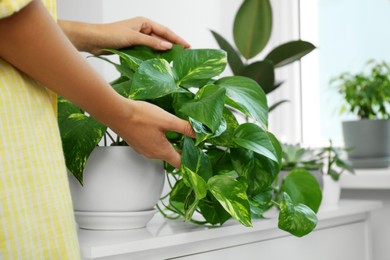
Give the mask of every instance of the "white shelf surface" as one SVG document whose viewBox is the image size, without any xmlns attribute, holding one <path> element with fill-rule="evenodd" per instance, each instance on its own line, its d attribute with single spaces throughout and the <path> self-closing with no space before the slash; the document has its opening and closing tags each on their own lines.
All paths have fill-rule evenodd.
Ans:
<svg viewBox="0 0 390 260">
<path fill-rule="evenodd" d="M 142 257 L 138 259 L 145 259 L 144 257 L 151 254 L 160 256 L 173 257 L 196 250 L 213 250 L 217 248 L 234 246 L 240 243 L 253 243 L 253 241 L 261 241 L 290 236 L 289 234 L 277 228 L 277 218 L 272 218 L 253 221 L 253 227 L 249 228 L 244 227 L 234 221 L 227 222 L 223 227 L 213 228 L 209 228 L 195 225 L 178 220 L 174 221 L 164 219 L 158 212 L 148 224 L 146 228 L 123 231 L 101 231 L 79 230 L 79 240 L 82 254 L 85 259 L 93 259 L 103 257 L 111 257 L 123 255 Z M 346 200 L 340 202 L 337 209 L 319 211 L 318 216 L 318 224 L 316 228 L 318 230 L 363 220 L 367 218 L 367 214 L 371 211 L 378 209 L 382 206 L 381 202 L 373 201 L 365 201 Z M 210 243 L 210 241 L 221 241 L 217 243 Z"/>
<path fill-rule="evenodd" d="M 340 178 L 340 182 L 342 189 L 390 189 L 390 168 L 380 168 L 376 169 L 355 169 L 356 174 L 354 175 L 347 173 L 343 173 Z"/>
</svg>

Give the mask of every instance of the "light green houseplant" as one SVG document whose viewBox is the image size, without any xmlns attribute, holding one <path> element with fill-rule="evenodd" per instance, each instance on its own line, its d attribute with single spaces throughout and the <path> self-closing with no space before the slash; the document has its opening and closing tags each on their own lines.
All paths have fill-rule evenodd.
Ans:
<svg viewBox="0 0 390 260">
<path fill-rule="evenodd" d="M 337 77 L 331 80 L 331 85 L 337 88 L 342 97 L 345 102 L 341 109 L 342 113 L 348 111 L 358 117 L 358 120 L 348 121 L 343 121 L 343 130 L 345 146 L 353 148 L 348 153 L 349 158 L 355 167 L 387 167 L 390 162 L 390 66 L 385 62 L 376 62 L 372 60 L 367 63 L 365 71 L 356 74 L 348 73 L 344 73 Z"/>
<path fill-rule="evenodd" d="M 235 17 L 233 29 L 233 34 L 235 47 L 231 44 L 222 36 L 216 32 L 212 31 L 213 35 L 220 47 L 228 53 L 228 63 L 234 75 L 241 76 L 247 76 L 258 82 L 266 94 L 270 93 L 282 85 L 283 83 L 275 79 L 275 69 L 279 68 L 298 60 L 315 49 L 315 46 L 309 42 L 300 40 L 289 41 L 274 48 L 268 53 L 264 54 L 264 58 L 258 62 L 250 60 L 261 53 L 268 44 L 271 36 L 273 25 L 273 15 L 270 0 L 244 0 L 239 9 Z M 271 110 L 287 100 L 282 100 L 270 106 Z"/>
<path fill-rule="evenodd" d="M 312 231 L 317 224 L 316 211 L 319 205 L 317 191 L 314 195 L 307 192 L 307 187 L 292 176 L 291 180 L 282 185 L 276 195 L 273 185 L 281 167 L 282 150 L 278 140 L 267 129 L 268 108 L 265 94 L 256 82 L 247 77 L 236 76 L 217 78 L 225 68 L 227 57 L 224 51 L 211 49 L 185 50 L 178 45 L 168 52 L 158 52 L 146 47 L 139 46 L 124 50 L 107 50 L 120 56 L 120 64 L 113 63 L 104 57 L 99 57 L 113 64 L 121 75 L 112 85 L 117 92 L 128 98 L 148 101 L 186 120 L 190 121 L 196 133 L 196 140 L 174 133 L 166 133 L 168 139 L 177 149 L 182 151 L 182 162 L 180 170 L 166 164 L 166 173 L 176 180 L 171 183 L 171 189 L 164 202 L 164 208 L 160 211 L 167 217 L 181 217 L 194 222 L 212 225 L 221 225 L 232 217 L 245 226 L 251 226 L 253 217 L 262 217 L 263 213 L 274 206 L 279 208 L 279 227 L 297 236 L 302 236 Z M 68 101 L 59 98 L 59 121 L 67 167 L 82 183 L 83 169 L 90 153 L 103 137 L 107 129 Z M 251 118 L 255 123 L 238 123 L 235 113 L 242 114 Z M 195 212 L 203 217 L 201 223 L 193 217 Z M 113 138 L 115 144 L 123 145 L 123 140 Z"/>
</svg>

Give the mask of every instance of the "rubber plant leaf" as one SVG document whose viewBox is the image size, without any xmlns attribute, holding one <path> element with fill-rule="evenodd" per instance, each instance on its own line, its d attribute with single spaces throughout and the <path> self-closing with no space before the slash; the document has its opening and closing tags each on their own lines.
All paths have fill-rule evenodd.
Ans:
<svg viewBox="0 0 390 260">
<path fill-rule="evenodd" d="M 59 127 L 62 140 L 63 151 L 64 151 L 66 165 L 69 171 L 73 173 L 73 174 L 82 185 L 83 183 L 83 171 L 89 156 L 102 138 L 106 131 L 107 127 L 97 121 L 91 117 L 86 115 L 82 110 L 67 100 L 60 97 L 58 99 L 58 115 Z"/>
<path fill-rule="evenodd" d="M 305 204 L 315 212 L 317 212 L 320 206 L 322 198 L 322 194 L 321 189 L 316 179 L 311 173 L 304 169 L 294 169 L 283 179 L 281 187 L 281 191 L 287 193 L 292 200 L 297 203 Z"/>
<path fill-rule="evenodd" d="M 235 44 L 242 55 L 247 59 L 249 59 L 255 56 L 262 51 L 267 44 L 270 38 L 272 30 L 272 8 L 269 0 L 245 0 L 242 4 L 237 13 L 234 22 L 233 29 L 233 33 Z"/>
<path fill-rule="evenodd" d="M 268 124 L 268 107 L 265 93 L 257 83 L 253 80 L 246 77 L 236 76 L 231 77 L 225 77 L 220 79 L 215 82 L 215 84 L 226 89 L 226 93 L 227 99 L 226 103 L 231 106 L 237 109 L 246 115 L 259 122 L 265 129 Z"/>
<path fill-rule="evenodd" d="M 193 101 L 189 102 L 181 106 L 180 112 L 183 113 L 207 126 L 211 131 L 211 133 L 215 133 L 219 128 L 221 124 L 222 120 L 223 112 L 225 101 L 225 94 L 226 90 L 216 85 L 208 85 L 200 89 L 196 95 Z"/>
<path fill-rule="evenodd" d="M 147 100 L 159 98 L 172 93 L 179 92 L 186 92 L 188 91 L 177 86 L 175 82 L 174 75 L 169 64 L 166 60 L 154 58 L 154 59 L 147 60 L 141 63 L 138 69 L 134 74 L 132 82 L 130 97 L 131 99 L 142 100 Z"/>
<path fill-rule="evenodd" d="M 209 190 L 229 214 L 245 226 L 252 226 L 251 222 L 249 202 L 246 193 L 245 186 L 238 181 L 232 177 L 224 175 L 215 175 L 208 180 L 207 184 Z"/>
<path fill-rule="evenodd" d="M 251 123 L 244 123 L 239 126 L 236 130 L 233 137 L 233 142 L 239 146 L 245 149 L 252 151 L 272 160 L 278 163 L 280 162 L 280 158 L 277 158 L 280 156 L 275 149 L 269 136 L 267 131 L 256 125 Z"/>
<path fill-rule="evenodd" d="M 274 73 L 274 67 L 270 61 L 264 60 L 266 61 L 261 61 L 255 62 L 245 67 L 245 68 L 242 73 L 242 76 L 245 76 L 250 78 L 256 81 L 264 91 L 267 94 L 273 91 L 274 89 L 275 74 Z"/>
<path fill-rule="evenodd" d="M 180 85 L 186 82 L 195 80 L 208 79 L 217 76 L 223 72 L 226 66 L 227 60 L 226 52 L 222 50 L 208 49 L 202 49 L 194 50 L 186 49 L 173 59 L 173 69 L 177 78 L 177 84 Z"/>
<path fill-rule="evenodd" d="M 278 227 L 283 230 L 288 232 L 298 237 L 301 237 L 311 232 L 316 226 L 318 221 L 316 215 L 310 208 L 303 204 L 297 204 L 293 202 L 287 193 L 283 193 L 281 202 L 279 206 L 280 211 L 278 219 Z"/>
<path fill-rule="evenodd" d="M 242 71 L 244 70 L 245 66 L 240 56 L 234 47 L 232 47 L 230 43 L 226 40 L 219 34 L 211 29 L 211 32 L 221 49 L 225 50 L 227 53 L 227 60 L 230 67 L 234 75 L 241 75 Z"/>
<path fill-rule="evenodd" d="M 300 59 L 304 56 L 312 51 L 316 48 L 312 43 L 306 41 L 299 40 L 295 41 L 291 41 L 284 44 L 278 46 L 271 51 L 265 58 L 265 60 L 269 60 L 274 64 L 275 68 L 283 66 L 291 63 Z"/>
</svg>

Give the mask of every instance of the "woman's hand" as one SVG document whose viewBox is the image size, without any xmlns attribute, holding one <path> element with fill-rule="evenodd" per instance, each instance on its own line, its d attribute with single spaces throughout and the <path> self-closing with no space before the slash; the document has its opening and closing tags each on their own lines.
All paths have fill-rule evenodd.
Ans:
<svg viewBox="0 0 390 260">
<path fill-rule="evenodd" d="M 180 169 L 181 156 L 179 152 L 174 149 L 165 136 L 165 132 L 169 131 L 173 131 L 195 138 L 195 133 L 191 127 L 190 123 L 175 116 L 152 104 L 141 101 L 124 100 L 123 112 L 113 116 L 109 123 L 111 129 L 115 131 L 119 135 L 134 149 L 148 158 L 157 159 L 161 159 L 169 163 L 175 167 Z"/>
<path fill-rule="evenodd" d="M 153 48 L 157 50 L 167 50 L 171 48 L 173 44 L 180 44 L 187 48 L 191 47 L 188 43 L 169 29 L 149 19 L 142 17 L 137 17 L 132 19 L 106 24 L 94 24 L 77 22 L 65 21 L 60 20 L 58 23 L 67 36 L 79 51 L 85 51 L 97 55 L 102 54 L 102 49 L 107 48 L 119 49 L 129 47 L 135 45 L 145 45 Z"/>
</svg>

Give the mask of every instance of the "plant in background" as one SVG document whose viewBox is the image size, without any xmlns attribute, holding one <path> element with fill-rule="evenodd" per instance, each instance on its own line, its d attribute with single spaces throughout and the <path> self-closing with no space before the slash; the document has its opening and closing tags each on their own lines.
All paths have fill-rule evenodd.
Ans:
<svg viewBox="0 0 390 260">
<path fill-rule="evenodd" d="M 250 63 L 249 60 L 263 51 L 269 41 L 272 31 L 272 7 L 269 0 L 244 0 L 235 17 L 233 29 L 234 42 L 236 47 L 233 47 L 229 42 L 216 32 L 212 31 L 213 35 L 220 47 L 228 53 L 228 63 L 234 75 L 250 77 L 260 85 L 267 94 L 273 91 L 284 83 L 275 81 L 275 74 L 274 70 L 298 60 L 315 49 L 314 45 L 308 42 L 300 40 L 292 41 L 282 44 L 278 46 L 265 55 L 265 59 Z M 280 104 L 288 100 L 282 100 L 272 105 L 269 110 L 271 110 Z"/>
<path fill-rule="evenodd" d="M 277 139 L 267 129 L 268 108 L 265 94 L 254 80 L 241 76 L 217 78 L 226 66 L 226 53 L 221 50 L 205 49 L 185 50 L 178 45 L 168 52 L 158 52 L 146 47 L 139 46 L 124 50 L 106 50 L 120 56 L 120 64 L 116 64 L 104 57 L 100 58 L 113 64 L 121 76 L 111 84 L 116 91 L 127 98 L 150 102 L 181 118 L 190 121 L 196 133 L 194 140 L 177 133 L 167 132 L 166 136 L 175 148 L 182 151 L 182 162 L 180 170 L 166 164 L 166 171 L 172 180 L 170 192 L 162 202 L 164 207 L 159 210 L 165 217 L 172 218 L 182 217 L 187 220 L 202 224 L 221 225 L 232 217 L 245 226 L 251 226 L 252 217 L 260 217 L 273 206 L 279 207 L 279 227 L 297 236 L 302 236 L 312 231 L 317 223 L 316 213 L 319 203 L 317 193 L 310 194 L 311 189 L 306 186 L 305 176 L 293 179 L 282 186 L 277 197 L 274 191 L 273 184 L 281 168 L 282 149 Z M 107 129 L 70 102 L 59 98 L 59 121 L 67 167 L 82 184 L 82 173 L 87 159 L 92 150 L 101 140 Z M 239 124 L 231 109 L 252 119 L 255 123 Z M 201 222 L 194 217 L 195 211 L 202 216 Z M 116 144 L 123 144 L 122 140 L 113 138 Z"/>
<path fill-rule="evenodd" d="M 287 170 L 291 170 L 297 168 L 302 168 L 308 170 L 317 170 L 322 168 L 323 164 L 322 158 L 315 157 L 315 150 L 303 147 L 299 144 L 291 145 L 293 144 L 282 144 L 282 169 Z"/>
<path fill-rule="evenodd" d="M 341 112 L 349 111 L 357 116 L 361 119 L 390 119 L 390 66 L 385 62 L 376 62 L 373 60 L 369 60 L 366 65 L 367 71 L 361 72 L 356 74 L 344 73 L 337 77 L 331 80 L 331 84 L 337 87 L 340 94 L 343 96 L 345 103 L 342 107 Z"/>
<path fill-rule="evenodd" d="M 338 181 L 342 173 L 346 171 L 355 174 L 354 170 L 348 162 L 342 158 L 342 152 L 348 150 L 348 148 L 338 148 L 334 147 L 332 142 L 333 141 L 329 140 L 329 146 L 324 147 L 319 150 L 321 151 L 317 154 L 316 158 L 323 161 L 324 165 L 321 169 L 322 175 L 329 175 L 334 181 Z"/>
</svg>

